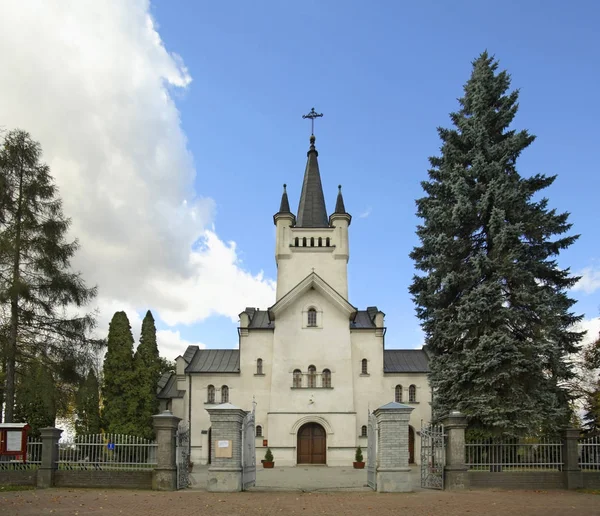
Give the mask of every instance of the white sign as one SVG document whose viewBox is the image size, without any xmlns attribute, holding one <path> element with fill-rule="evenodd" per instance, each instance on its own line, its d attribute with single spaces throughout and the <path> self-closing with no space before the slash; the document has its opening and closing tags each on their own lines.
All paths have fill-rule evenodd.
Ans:
<svg viewBox="0 0 600 516">
<path fill-rule="evenodd" d="M 21 451 L 22 439 L 22 431 L 7 431 L 7 438 L 6 451 Z"/>
<path fill-rule="evenodd" d="M 220 448 L 228 448 L 229 446 L 229 441 L 227 440 L 219 440 L 217 446 Z"/>
</svg>

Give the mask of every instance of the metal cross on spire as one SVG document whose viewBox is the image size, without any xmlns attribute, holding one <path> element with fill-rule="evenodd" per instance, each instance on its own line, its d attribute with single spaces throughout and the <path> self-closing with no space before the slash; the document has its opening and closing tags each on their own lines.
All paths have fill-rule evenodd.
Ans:
<svg viewBox="0 0 600 516">
<path fill-rule="evenodd" d="M 314 106 L 309 113 L 305 115 L 302 116 L 303 119 L 310 119 L 311 121 L 311 135 L 314 135 L 314 122 L 315 118 L 322 117 L 324 116 L 321 112 L 320 114 L 315 111 Z"/>
</svg>

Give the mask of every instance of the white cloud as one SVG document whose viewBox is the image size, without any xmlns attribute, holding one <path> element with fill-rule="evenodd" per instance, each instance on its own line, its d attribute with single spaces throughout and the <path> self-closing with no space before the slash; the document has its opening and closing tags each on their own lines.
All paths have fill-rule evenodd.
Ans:
<svg viewBox="0 0 600 516">
<path fill-rule="evenodd" d="M 371 207 L 367 207 L 366 210 L 365 210 L 359 214 L 359 218 L 368 218 L 372 211 L 372 209 Z"/>
<path fill-rule="evenodd" d="M 578 276 L 581 276 L 581 278 L 571 290 L 578 291 L 582 291 L 587 294 L 591 294 L 600 289 L 600 269 L 595 268 L 591 267 L 587 267 L 575 274 Z"/>
<path fill-rule="evenodd" d="M 139 315 L 151 306 L 155 316 L 170 324 L 199 321 L 215 313 L 233 318 L 248 304 L 265 307 L 274 297 L 273 283 L 241 269 L 234 244 L 221 242 L 215 232 L 205 230 L 213 224 L 214 201 L 194 194 L 195 168 L 170 90 L 188 88 L 192 79 L 181 58 L 167 51 L 149 13 L 149 0 L 118 0 L 63 2 L 4 0 L 0 8 L 0 47 L 9 51 L 3 53 L 3 75 L 0 85 L 0 123 L 5 129 L 24 128 L 38 141 L 60 189 L 66 215 L 72 218 L 72 235 L 80 240 L 81 248 L 72 264 L 90 284 L 99 285 L 100 333 L 114 312 L 123 308 L 138 325 Z M 179 339 L 177 332 L 165 339 L 172 343 Z M 194 252 L 192 246 L 200 238 L 203 245 Z"/>
<path fill-rule="evenodd" d="M 193 342 L 182 339 L 179 331 L 167 330 L 157 330 L 157 341 L 161 351 L 161 354 L 167 358 L 173 360 L 178 356 L 183 354 L 188 346 L 193 345 L 199 346 L 201 349 L 205 349 L 205 345 L 198 342 Z"/>
</svg>

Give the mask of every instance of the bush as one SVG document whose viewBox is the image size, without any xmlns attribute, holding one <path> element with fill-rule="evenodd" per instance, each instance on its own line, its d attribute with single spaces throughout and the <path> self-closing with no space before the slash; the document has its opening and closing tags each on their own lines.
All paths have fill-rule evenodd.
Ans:
<svg viewBox="0 0 600 516">
<path fill-rule="evenodd" d="M 363 457 L 362 450 L 360 446 L 358 446 L 356 450 L 355 457 L 355 462 L 363 462 Z"/>
<path fill-rule="evenodd" d="M 271 448 L 267 448 L 267 450 L 265 456 L 265 461 L 269 462 L 273 462 L 273 455 L 270 449 Z"/>
</svg>

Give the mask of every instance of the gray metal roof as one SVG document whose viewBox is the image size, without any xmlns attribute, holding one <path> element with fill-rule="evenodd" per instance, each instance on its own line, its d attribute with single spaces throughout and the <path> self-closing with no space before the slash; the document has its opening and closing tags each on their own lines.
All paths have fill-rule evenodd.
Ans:
<svg viewBox="0 0 600 516">
<path fill-rule="evenodd" d="M 183 356 L 183 359 L 189 364 L 191 361 L 196 352 L 198 351 L 199 347 L 194 345 L 190 345 L 186 350 Z"/>
<path fill-rule="evenodd" d="M 239 350 L 229 349 L 210 349 L 206 350 L 198 349 L 189 365 L 185 369 L 185 373 L 239 373 L 240 369 L 240 363 Z"/>
<path fill-rule="evenodd" d="M 384 350 L 384 373 L 429 373 L 428 357 L 424 350 L 413 350 L 393 349 L 391 350 Z"/>
<path fill-rule="evenodd" d="M 345 214 L 346 212 L 342 194 L 341 189 L 341 185 L 339 185 L 338 188 L 338 194 L 335 208 L 334 213 L 339 214 Z"/>
<path fill-rule="evenodd" d="M 164 373 L 159 382 L 159 387 L 157 395 L 157 398 L 162 399 L 182 398 L 186 392 L 177 389 L 176 374 L 174 373 Z"/>
<path fill-rule="evenodd" d="M 269 318 L 268 311 L 250 307 L 247 307 L 244 311 L 250 317 L 249 329 L 274 329 L 275 325 L 275 321 L 270 321 Z"/>
<path fill-rule="evenodd" d="M 376 328 L 375 321 L 375 317 L 379 311 L 376 307 L 368 307 L 367 310 L 361 310 L 357 311 L 353 321 L 351 321 L 350 326 L 351 329 L 361 329 Z"/>
<path fill-rule="evenodd" d="M 314 135 L 311 135 L 310 144 L 310 148 L 307 154 L 307 160 L 302 188 L 297 215 L 297 220 L 296 227 L 314 228 L 325 227 L 329 227 L 328 218 L 320 175 L 317 157 L 318 153 L 315 148 L 314 144 L 315 140 Z"/>
<path fill-rule="evenodd" d="M 287 185 L 283 184 L 283 192 L 281 201 L 280 206 L 279 213 L 291 213 L 289 203 L 286 187 Z"/>
</svg>

